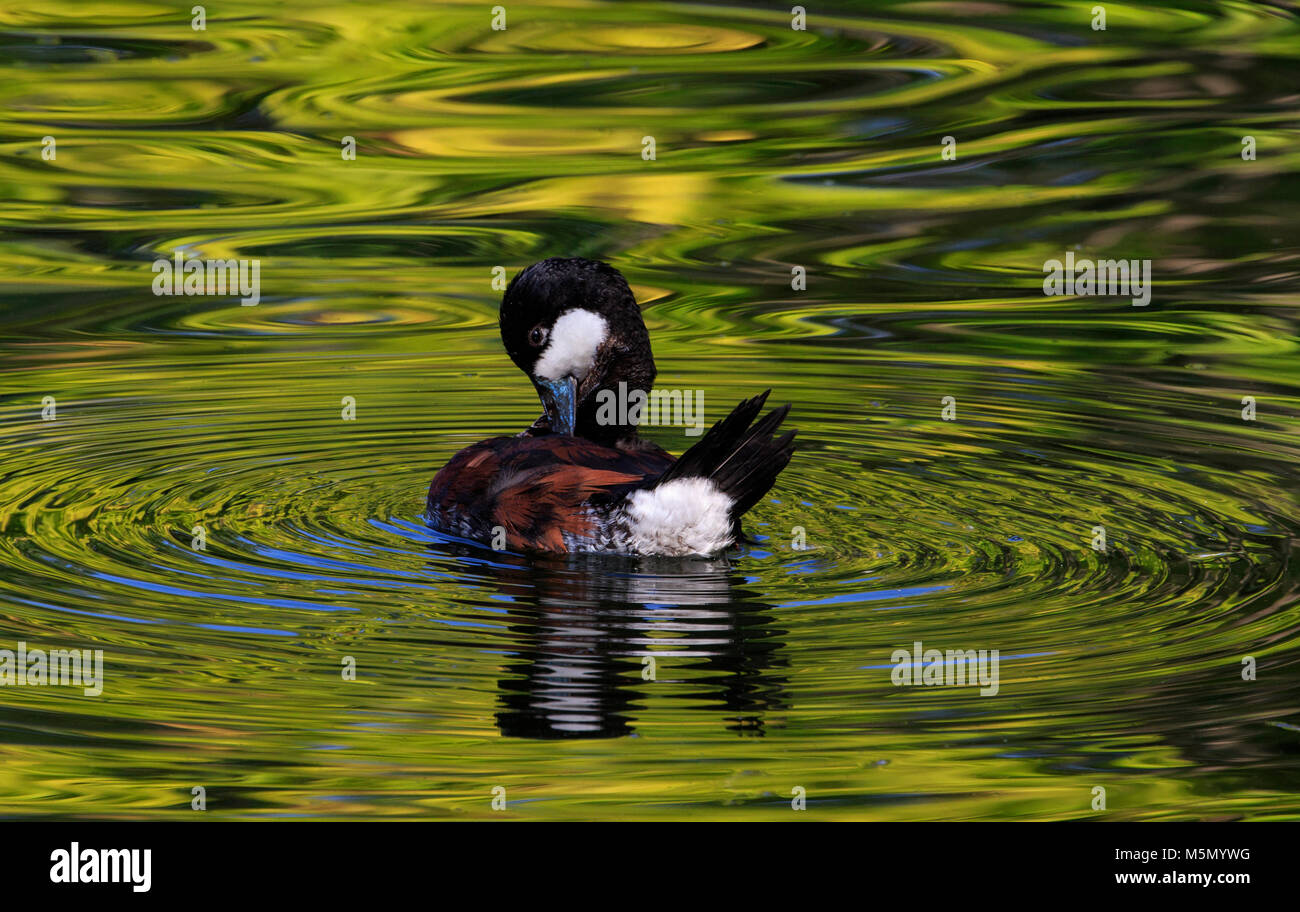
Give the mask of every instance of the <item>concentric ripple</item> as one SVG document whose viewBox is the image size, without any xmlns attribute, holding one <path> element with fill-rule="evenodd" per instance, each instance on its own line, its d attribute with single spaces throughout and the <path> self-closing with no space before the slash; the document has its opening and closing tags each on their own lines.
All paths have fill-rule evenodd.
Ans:
<svg viewBox="0 0 1300 912">
<path fill-rule="evenodd" d="M 1096 33 L 1077 4 L 832 3 L 795 30 L 785 9 L 637 3 L 510 7 L 505 31 L 482 4 L 224 6 L 199 33 L 173 8 L 140 3 L 119 14 L 60 3 L 0 12 L 5 138 L 0 145 L 0 328 L 0 648 L 102 648 L 105 689 L 0 686 L 0 814 L 189 818 L 192 786 L 207 787 L 211 817 L 785 818 L 796 786 L 820 819 L 1091 818 L 1094 786 L 1109 790 L 1108 819 L 1295 818 L 1300 695 L 1296 466 L 1300 457 L 1294 88 L 1300 32 L 1294 13 L 1272 4 L 1106 5 L 1112 29 Z M 799 432 L 797 457 L 749 519 L 746 545 L 715 559 L 547 558 L 495 552 L 433 532 L 420 516 L 429 479 L 461 446 L 529 424 L 539 406 L 497 342 L 494 275 L 556 253 L 606 258 L 628 274 L 652 331 L 661 387 L 703 391 L 706 423 L 769 386 Z M 1043 296 L 1041 263 L 1065 254 L 1152 259 L 1153 300 Z M 261 261 L 262 300 L 152 295 L 150 264 L 176 252 Z M 895 686 L 896 650 L 999 650 L 998 688 Z M 662 426 L 648 434 L 677 453 L 699 438 Z M 957 161 L 940 157 L 943 136 L 957 137 Z M 507 811 L 491 810 L 493 787 L 507 788 Z M 43 136 L 58 138 L 57 159 L 41 158 Z"/>
</svg>

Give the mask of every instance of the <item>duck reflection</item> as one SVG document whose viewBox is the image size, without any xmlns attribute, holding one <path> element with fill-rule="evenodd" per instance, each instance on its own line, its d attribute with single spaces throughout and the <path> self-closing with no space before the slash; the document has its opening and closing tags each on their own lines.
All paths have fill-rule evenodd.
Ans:
<svg viewBox="0 0 1300 912">
<path fill-rule="evenodd" d="M 485 576 L 512 602 L 510 630 L 518 646 L 499 683 L 497 726 L 505 736 L 542 739 L 612 738 L 632 734 L 648 700 L 668 693 L 676 704 L 716 712 L 724 726 L 742 735 L 762 736 L 767 713 L 784 708 L 783 632 L 773 627 L 769 606 L 758 602 L 726 559 L 633 558 L 605 555 L 523 556 L 472 549 Z"/>
</svg>

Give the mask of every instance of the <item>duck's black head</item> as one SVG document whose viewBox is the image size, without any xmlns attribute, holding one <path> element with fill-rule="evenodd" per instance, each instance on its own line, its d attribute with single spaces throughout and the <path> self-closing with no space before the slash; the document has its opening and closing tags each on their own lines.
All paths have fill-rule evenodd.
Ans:
<svg viewBox="0 0 1300 912">
<path fill-rule="evenodd" d="M 649 337 L 637 304 L 624 277 L 608 264 L 580 258 L 549 258 L 528 267 L 515 276 L 505 292 L 500 311 L 500 327 L 503 343 L 513 362 L 534 381 L 553 430 L 607 443 L 636 433 L 635 426 L 618 423 L 616 416 L 626 410 L 604 408 L 598 412 L 599 391 L 607 390 L 617 397 L 619 381 L 627 383 L 625 392 L 651 390 L 656 373 Z"/>
</svg>

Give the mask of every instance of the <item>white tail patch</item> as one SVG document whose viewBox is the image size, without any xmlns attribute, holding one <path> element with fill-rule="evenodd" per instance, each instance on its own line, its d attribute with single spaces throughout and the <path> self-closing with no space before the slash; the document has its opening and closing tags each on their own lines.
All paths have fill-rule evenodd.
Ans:
<svg viewBox="0 0 1300 912">
<path fill-rule="evenodd" d="M 582 309 L 575 309 L 566 312 L 557 319 L 549 334 L 549 343 L 534 367 L 535 376 L 548 380 L 557 380 L 567 376 L 582 380 L 593 366 L 597 351 L 607 338 L 608 326 L 604 318 L 594 312 Z"/>
<path fill-rule="evenodd" d="M 670 481 L 656 488 L 635 491 L 628 499 L 626 510 L 631 548 L 634 552 L 645 555 L 682 556 L 714 554 L 733 542 L 730 512 L 733 502 L 707 478 L 689 477 Z"/>
</svg>

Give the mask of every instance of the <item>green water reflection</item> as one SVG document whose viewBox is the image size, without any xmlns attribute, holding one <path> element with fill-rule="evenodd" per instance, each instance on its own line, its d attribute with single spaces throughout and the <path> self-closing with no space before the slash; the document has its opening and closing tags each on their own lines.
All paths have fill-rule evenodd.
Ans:
<svg viewBox="0 0 1300 912">
<path fill-rule="evenodd" d="M 1089 4 L 949 1 L 816 4 L 800 32 L 781 5 L 602 2 L 509 5 L 507 29 L 493 31 L 489 3 L 223 3 L 196 32 L 186 8 L 143 2 L 7 5 L 0 20 L 0 647 L 103 648 L 107 682 L 99 698 L 69 687 L 0 687 L 0 815 L 190 819 L 191 788 L 207 788 L 209 817 L 789 819 L 792 788 L 807 790 L 807 817 L 846 819 L 1277 819 L 1300 813 L 1300 659 L 1296 487 L 1300 401 L 1297 331 L 1300 20 L 1286 4 L 1190 1 L 1153 7 L 1107 3 L 1107 30 L 1093 31 Z M 428 480 L 457 448 L 536 418 L 537 400 L 499 348 L 493 275 L 551 255 L 599 256 L 623 269 L 646 310 L 664 387 L 704 390 L 707 420 L 765 387 L 792 404 L 802 447 L 748 527 L 758 541 L 723 560 L 685 562 L 535 561 L 468 548 L 430 533 L 419 517 Z M 1044 297 L 1042 263 L 1065 254 L 1153 260 L 1151 306 L 1116 297 Z M 195 257 L 260 259 L 262 300 L 152 295 L 151 263 L 180 249 Z M 919 641 L 936 648 L 1000 650 L 1000 690 L 892 686 L 890 654 Z M 677 428 L 650 432 L 674 452 L 691 443 Z"/>
</svg>

